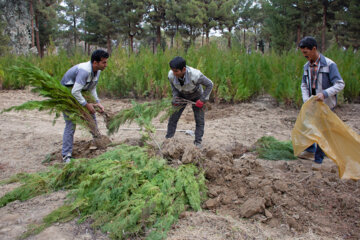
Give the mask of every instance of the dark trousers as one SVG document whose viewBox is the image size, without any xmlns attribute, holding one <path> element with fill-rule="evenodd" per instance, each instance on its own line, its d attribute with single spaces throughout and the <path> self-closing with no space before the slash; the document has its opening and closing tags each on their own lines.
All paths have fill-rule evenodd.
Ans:
<svg viewBox="0 0 360 240">
<path fill-rule="evenodd" d="M 317 163 L 321 164 L 322 163 L 325 156 L 325 154 L 320 147 L 320 146 L 314 143 L 314 144 L 307 148 L 306 151 L 308 152 L 315 153 L 315 157 L 314 161 Z M 316 95 L 316 89 L 312 89 L 312 95 Z M 331 109 L 332 111 L 334 110 L 332 109 Z"/>
<path fill-rule="evenodd" d="M 201 108 L 199 108 L 194 105 L 192 105 L 192 107 L 196 124 L 195 135 L 195 139 L 194 143 L 201 144 L 204 131 L 205 122 L 204 117 L 204 110 Z M 178 121 L 182 114 L 186 106 L 187 105 L 181 105 L 180 104 L 181 108 L 170 116 L 168 123 L 166 138 L 170 138 L 174 136 L 175 134 Z"/>
<path fill-rule="evenodd" d="M 307 148 L 306 151 L 313 153 L 315 153 L 315 157 L 314 161 L 317 163 L 321 164 L 322 163 L 325 156 L 325 154 L 322 150 L 318 145 L 314 143 L 314 144 Z"/>
</svg>

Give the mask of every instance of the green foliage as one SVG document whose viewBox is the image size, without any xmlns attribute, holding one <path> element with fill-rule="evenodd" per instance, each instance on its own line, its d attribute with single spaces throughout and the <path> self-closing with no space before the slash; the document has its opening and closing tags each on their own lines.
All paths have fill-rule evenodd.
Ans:
<svg viewBox="0 0 360 240">
<path fill-rule="evenodd" d="M 268 136 L 268 137 L 265 136 L 261 138 L 255 143 L 256 148 L 255 149 L 255 150 L 259 155 L 260 158 L 270 160 L 293 160 L 298 159 L 294 156 L 291 141 L 287 141 L 283 142 L 277 140 L 273 137 L 272 136 Z"/>
<path fill-rule="evenodd" d="M 340 50 L 335 47 L 329 49 L 326 53 L 328 57 L 335 61 L 341 75 L 345 82 L 345 88 L 343 92 L 344 98 L 349 102 L 360 99 L 360 83 L 359 78 L 360 72 L 360 68 L 356 66 L 355 61 L 360 58 L 360 51 L 355 51 L 351 47 L 346 51 Z"/>
<path fill-rule="evenodd" d="M 46 193 L 50 191 L 48 183 L 46 180 L 46 177 L 42 176 L 38 174 L 35 174 L 30 177 L 27 178 L 27 180 L 26 184 L 21 186 L 17 188 L 11 192 L 0 198 L 0 207 L 4 206 L 8 203 L 17 200 L 23 201 L 42 194 Z"/>
<path fill-rule="evenodd" d="M 175 56 L 183 56 L 187 61 L 187 65 L 197 68 L 206 76 L 214 82 L 214 87 L 210 98 L 217 101 L 234 102 L 246 101 L 261 94 L 266 93 L 274 97 L 277 101 L 288 105 L 301 106 L 302 102 L 300 86 L 303 69 L 306 60 L 299 51 L 292 50 L 281 54 L 273 52 L 262 54 L 260 52 L 246 53 L 243 48 L 234 45 L 232 49 L 224 49 L 215 44 L 211 44 L 200 48 L 191 47 L 185 52 L 179 48 L 167 50 L 154 54 L 148 49 L 143 48 L 136 54 L 129 55 L 122 47 L 113 51 L 107 68 L 102 73 L 97 88 L 99 94 L 103 96 L 160 99 L 171 96 L 171 88 L 167 78 L 169 70 L 169 61 Z M 17 65 L 24 61 L 32 63 L 50 74 L 53 78 L 60 79 L 68 68 L 78 63 L 88 60 L 88 56 L 76 52 L 74 56 L 69 57 L 62 51 L 57 55 L 46 56 L 42 59 L 33 57 L 17 57 L 5 56 L 0 58 L 0 78 L 3 78 L 3 88 L 23 88 L 27 83 L 24 78 L 17 78 L 9 66 Z M 354 63 L 359 61 L 360 53 L 350 48 L 346 51 L 333 47 L 323 54 L 335 61 L 345 82 L 344 97 L 348 102 L 356 101 L 360 96 L 360 71 Z"/>
<path fill-rule="evenodd" d="M 41 224 L 31 224 L 28 226 L 28 230 L 22 234 L 19 238 L 20 239 L 25 239 L 29 237 L 30 236 L 39 234 L 41 232 L 48 227 L 50 227 L 53 223 L 60 222 L 66 222 L 74 219 L 77 215 L 76 207 L 75 209 L 72 205 L 64 205 L 55 210 L 45 217 L 44 216 L 43 223 Z"/>
<path fill-rule="evenodd" d="M 32 110 L 37 109 L 40 111 L 49 111 L 49 113 L 55 113 L 55 119 L 59 117 L 62 113 L 66 113 L 70 120 L 81 125 L 90 131 L 95 136 L 99 136 L 100 134 L 96 126 L 96 124 L 88 110 L 84 107 L 72 96 L 71 91 L 60 83 L 60 81 L 52 77 L 47 73 L 28 63 L 22 63 L 22 66 L 13 66 L 11 70 L 18 77 L 25 80 L 33 87 L 32 91 L 37 93 L 41 96 L 46 98 L 45 100 L 37 101 L 29 101 L 21 105 L 11 107 L 2 111 L 2 112 L 6 112 L 14 110 L 18 111 L 23 110 Z"/>
<path fill-rule="evenodd" d="M 62 169 L 50 169 L 48 173 L 26 175 L 27 181 L 20 187 L 0 198 L 1 207 L 17 199 L 24 200 L 46 192 L 62 189 L 67 189 L 71 190 L 68 203 L 51 213 L 43 219 L 43 224 L 30 227 L 23 237 L 35 234 L 54 223 L 68 221 L 79 215 L 81 221 L 90 218 L 94 220 L 93 226 L 109 233 L 113 239 L 125 239 L 134 235 L 146 235 L 147 239 L 166 239 L 166 233 L 177 219 L 180 213 L 186 209 L 190 208 L 197 211 L 201 209 L 200 204 L 206 194 L 204 175 L 194 165 L 184 165 L 176 169 L 169 167 L 164 159 L 150 158 L 144 148 L 121 145 L 121 146 L 94 159 L 81 159 L 75 160 L 68 164 Z M 37 189 L 28 194 L 24 189 Z"/>
<path fill-rule="evenodd" d="M 31 177 L 31 175 L 26 173 L 20 173 L 15 175 L 14 175 L 8 179 L 7 179 L 0 181 L 0 185 L 10 184 L 16 182 L 24 182 L 30 179 Z"/>
<path fill-rule="evenodd" d="M 174 109 L 171 103 L 171 99 L 163 99 L 165 100 L 158 101 L 148 102 L 140 104 L 133 101 L 132 102 L 133 107 L 124 109 L 119 112 L 113 117 L 111 119 L 108 129 L 109 134 L 114 134 L 112 133 L 117 132 L 120 126 L 126 123 L 130 123 L 134 121 L 142 128 L 152 128 L 151 122 L 153 118 L 157 117 L 161 112 L 165 112 L 163 116 L 161 116 L 161 121 L 168 117 L 172 112 L 173 114 Z"/>
<path fill-rule="evenodd" d="M 155 128 L 152 123 L 152 120 L 156 117 L 163 111 L 163 115 L 159 118 L 161 122 L 168 118 L 173 112 L 180 109 L 172 106 L 170 99 L 163 99 L 165 100 L 149 102 L 140 104 L 133 101 L 132 102 L 133 107 L 126 109 L 122 110 L 113 117 L 111 117 L 110 121 L 107 125 L 108 129 L 108 134 L 112 134 L 115 132 L 117 132 L 120 126 L 126 123 L 130 123 L 134 120 L 140 128 L 142 136 L 141 141 L 146 145 L 150 139 L 155 143 L 161 152 L 161 148 L 159 144 L 153 135 L 155 132 Z"/>
</svg>

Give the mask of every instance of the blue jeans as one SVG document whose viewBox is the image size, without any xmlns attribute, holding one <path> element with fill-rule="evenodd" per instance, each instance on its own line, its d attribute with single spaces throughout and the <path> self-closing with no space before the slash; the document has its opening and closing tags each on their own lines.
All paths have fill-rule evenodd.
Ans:
<svg viewBox="0 0 360 240">
<path fill-rule="evenodd" d="M 325 154 L 319 146 L 314 143 L 314 144 L 307 148 L 306 151 L 308 152 L 315 153 L 315 162 L 319 164 L 321 164 L 322 163 L 325 156 Z"/>
</svg>

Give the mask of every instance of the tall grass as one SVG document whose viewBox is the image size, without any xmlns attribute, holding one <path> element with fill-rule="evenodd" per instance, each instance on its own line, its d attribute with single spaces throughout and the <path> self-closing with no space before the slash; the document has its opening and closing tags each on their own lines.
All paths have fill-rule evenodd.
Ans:
<svg viewBox="0 0 360 240">
<path fill-rule="evenodd" d="M 153 54 L 150 49 L 142 48 L 137 54 L 130 54 L 121 47 L 115 50 L 109 60 L 108 68 L 103 72 L 98 87 L 99 94 L 114 97 L 151 98 L 163 98 L 171 95 L 171 88 L 167 78 L 169 67 L 168 63 L 174 56 L 181 56 L 186 59 L 188 65 L 199 69 L 214 82 L 214 88 L 211 96 L 211 100 L 226 102 L 235 102 L 246 101 L 258 95 L 268 93 L 282 103 L 289 105 L 301 106 L 302 102 L 300 88 L 303 66 L 306 61 L 300 51 L 292 50 L 281 55 L 271 52 L 264 54 L 255 51 L 250 55 L 240 47 L 234 46 L 231 50 L 219 47 L 215 43 L 200 48 L 190 47 L 186 52 L 181 48 L 176 48 Z M 7 70 L 9 66 L 16 65 L 19 60 L 29 61 L 60 80 L 68 68 L 80 62 L 88 61 L 89 57 L 84 54 L 79 53 L 69 56 L 63 50 L 56 55 L 49 54 L 42 59 L 32 56 L 5 56 L 0 59 L 0 82 L 3 88 L 10 89 L 23 88 L 26 84 L 26 79 L 17 79 Z M 345 100 L 350 102 L 359 100 L 360 94 L 360 69 L 356 64 L 360 59 L 359 53 L 350 49 L 346 51 L 333 47 L 324 54 L 335 61 L 346 84 L 345 90 L 342 94 Z"/>
</svg>

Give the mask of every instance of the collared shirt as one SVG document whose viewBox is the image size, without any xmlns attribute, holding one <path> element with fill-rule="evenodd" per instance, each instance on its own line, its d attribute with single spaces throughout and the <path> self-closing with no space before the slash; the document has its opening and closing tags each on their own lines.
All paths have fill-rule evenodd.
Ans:
<svg viewBox="0 0 360 240">
<path fill-rule="evenodd" d="M 310 63 L 311 80 L 312 89 L 316 89 L 316 82 L 318 73 L 320 58 L 320 54 L 318 58 L 314 63 Z"/>
<path fill-rule="evenodd" d="M 64 75 L 61 81 L 61 84 L 68 87 L 72 87 L 71 93 L 77 100 L 81 105 L 86 106 L 87 102 L 83 96 L 82 97 L 81 91 L 90 91 L 92 96 L 95 98 L 96 102 L 100 102 L 100 101 L 97 95 L 96 87 L 101 71 L 99 70 L 96 72 L 93 71 L 91 61 L 78 64 L 69 69 Z"/>
<path fill-rule="evenodd" d="M 205 101 L 209 100 L 209 96 L 212 90 L 213 86 L 212 81 L 205 76 L 197 69 L 191 68 L 193 67 L 186 66 L 186 70 L 185 74 L 183 78 L 179 78 L 174 75 L 172 70 L 169 71 L 168 76 L 171 85 L 173 97 L 182 97 L 186 99 L 192 100 L 200 98 L 201 101 Z M 207 89 L 203 90 L 202 86 L 205 86 Z"/>
<path fill-rule="evenodd" d="M 315 91 L 312 91 L 311 71 L 310 66 L 310 61 L 306 62 L 303 68 L 304 72 L 303 73 L 301 86 L 302 98 L 305 103 L 312 95 L 318 93 L 323 93 L 325 97 L 324 102 L 326 104 L 332 109 L 336 106 L 337 98 L 337 94 L 344 88 L 345 84 L 338 70 L 336 63 L 330 59 L 320 54 L 320 60 L 317 65 L 317 71 L 315 75 L 316 81 Z"/>
</svg>

